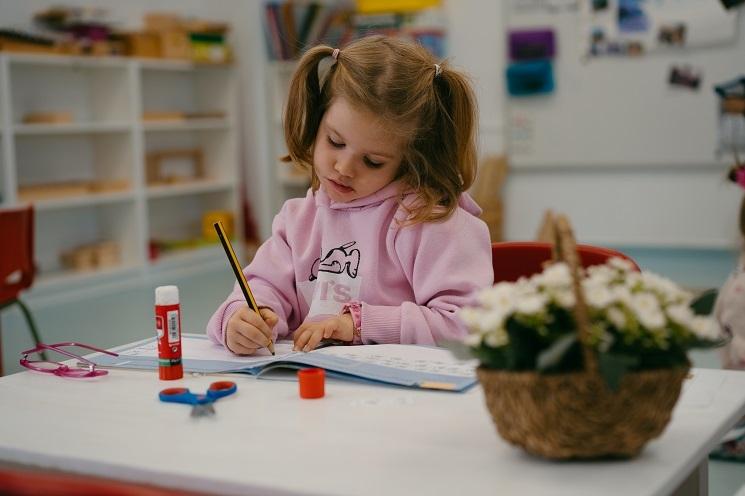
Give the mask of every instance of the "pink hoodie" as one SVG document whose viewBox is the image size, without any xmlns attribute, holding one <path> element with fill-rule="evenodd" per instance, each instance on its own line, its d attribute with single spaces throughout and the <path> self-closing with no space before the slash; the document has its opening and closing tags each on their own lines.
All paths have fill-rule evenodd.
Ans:
<svg viewBox="0 0 745 496">
<path fill-rule="evenodd" d="M 493 284 L 489 233 L 486 224 L 477 217 L 482 211 L 466 193 L 461 195 L 458 208 L 447 220 L 400 227 L 395 221 L 406 217 L 398 202 L 400 183 L 394 182 L 371 195 L 346 203 L 333 202 L 321 188 L 314 193 L 310 189 L 305 198 L 288 200 L 274 220 L 272 236 L 259 248 L 253 260 L 244 270 L 258 305 L 271 307 L 280 318 L 274 329 L 275 338 L 286 338 L 306 320 L 317 320 L 325 316 L 339 314 L 344 303 L 355 301 L 362 303 L 361 334 L 363 343 L 435 344 L 464 336 L 466 331 L 455 312 L 469 301 L 474 291 Z M 206 331 L 213 341 L 224 344 L 226 325 L 231 315 L 246 302 L 236 283 L 231 293 L 209 320 Z M 404 203 L 416 200 L 415 193 L 405 194 Z"/>
</svg>

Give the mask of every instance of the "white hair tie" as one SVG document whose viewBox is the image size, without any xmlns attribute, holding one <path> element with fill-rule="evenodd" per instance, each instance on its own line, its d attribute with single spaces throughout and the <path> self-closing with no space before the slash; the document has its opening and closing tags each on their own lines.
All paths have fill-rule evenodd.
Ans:
<svg viewBox="0 0 745 496">
<path fill-rule="evenodd" d="M 338 56 L 340 52 L 340 50 L 339 48 L 335 48 L 332 53 L 332 55 L 331 55 L 335 62 L 338 58 Z"/>
<path fill-rule="evenodd" d="M 438 77 L 442 73 L 442 69 L 440 65 L 438 64 L 434 64 L 435 70 L 435 77 Z"/>
</svg>

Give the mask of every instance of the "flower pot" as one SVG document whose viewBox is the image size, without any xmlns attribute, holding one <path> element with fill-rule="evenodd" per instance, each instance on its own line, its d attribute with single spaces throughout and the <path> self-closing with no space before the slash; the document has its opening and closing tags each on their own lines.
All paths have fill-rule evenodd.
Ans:
<svg viewBox="0 0 745 496">
<path fill-rule="evenodd" d="M 487 406 L 499 433 L 504 439 L 532 454 L 553 459 L 613 457 L 632 457 L 638 454 L 647 442 L 661 434 L 669 421 L 672 410 L 679 396 L 683 382 L 688 372 L 688 367 L 644 371 L 625 374 L 617 391 L 611 391 L 599 375 L 585 372 L 544 375 L 533 372 L 511 372 L 478 367 L 477 373 L 484 392 Z"/>
</svg>

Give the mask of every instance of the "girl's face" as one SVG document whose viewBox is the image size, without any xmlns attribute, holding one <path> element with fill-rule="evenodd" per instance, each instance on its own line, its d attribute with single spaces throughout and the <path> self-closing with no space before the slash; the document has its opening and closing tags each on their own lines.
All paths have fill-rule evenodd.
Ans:
<svg viewBox="0 0 745 496">
<path fill-rule="evenodd" d="M 314 168 L 321 185 L 332 200 L 339 202 L 346 202 L 365 197 L 388 185 L 397 175 L 403 157 L 403 139 L 387 131 L 378 115 L 351 106 L 347 101 L 341 98 L 334 98 L 323 117 L 315 140 L 313 158 Z"/>
</svg>

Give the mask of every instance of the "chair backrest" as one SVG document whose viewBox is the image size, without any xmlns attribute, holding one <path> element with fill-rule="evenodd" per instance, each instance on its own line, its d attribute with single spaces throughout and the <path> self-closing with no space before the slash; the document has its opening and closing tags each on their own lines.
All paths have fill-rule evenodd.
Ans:
<svg viewBox="0 0 745 496">
<path fill-rule="evenodd" d="M 515 281 L 521 277 L 528 277 L 542 271 L 544 262 L 551 260 L 552 244 L 547 242 L 526 241 L 522 242 L 496 242 L 492 244 L 492 261 L 495 282 L 508 281 Z M 638 265 L 629 257 L 621 252 L 609 248 L 579 244 L 577 248 L 580 258 L 583 267 L 601 264 L 613 257 L 617 257 L 629 260 L 638 271 Z"/>
<path fill-rule="evenodd" d="M 33 260 L 34 244 L 34 212 L 32 206 L 8 208 L 0 209 L 0 239 L 4 240 L 0 244 L 0 303 L 15 299 L 21 291 L 30 287 L 33 281 L 35 273 Z"/>
</svg>

